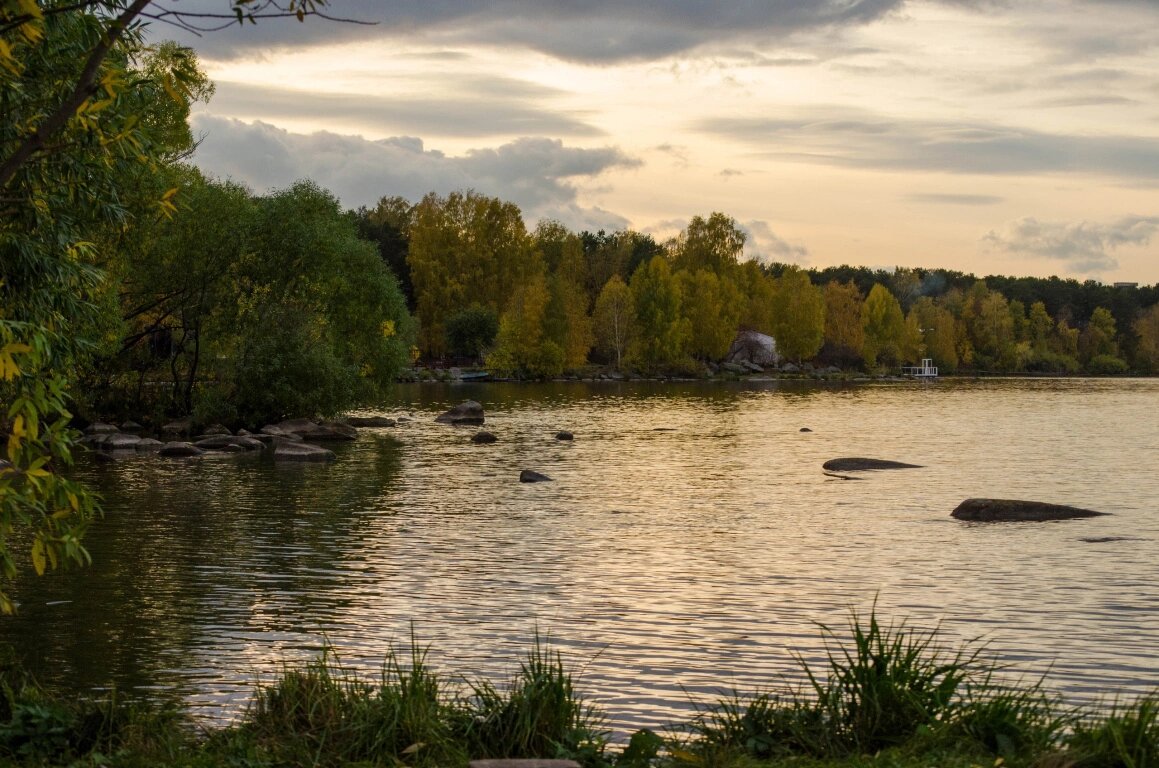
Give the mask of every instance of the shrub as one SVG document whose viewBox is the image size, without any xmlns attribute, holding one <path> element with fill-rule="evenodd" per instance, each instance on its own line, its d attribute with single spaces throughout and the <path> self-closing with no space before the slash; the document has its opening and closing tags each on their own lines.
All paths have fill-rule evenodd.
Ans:
<svg viewBox="0 0 1159 768">
<path fill-rule="evenodd" d="M 1127 363 L 1120 358 L 1110 355 L 1098 355 L 1090 359 L 1087 365 L 1087 370 L 1089 373 L 1102 375 L 1113 375 L 1126 373 L 1128 369 Z"/>
</svg>

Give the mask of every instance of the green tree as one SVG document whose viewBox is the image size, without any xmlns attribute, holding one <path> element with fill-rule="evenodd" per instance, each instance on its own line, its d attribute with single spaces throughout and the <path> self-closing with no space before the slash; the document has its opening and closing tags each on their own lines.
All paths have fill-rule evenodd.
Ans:
<svg viewBox="0 0 1159 768">
<path fill-rule="evenodd" d="M 289 416 L 329 415 L 381 394 L 407 362 L 414 332 L 400 288 L 373 245 L 359 238 L 353 221 L 342 213 L 334 196 L 310 182 L 301 182 L 256 201 L 254 224 L 248 235 L 246 252 L 231 267 L 227 289 L 231 298 L 216 305 L 207 358 L 213 362 L 207 378 L 218 383 L 220 392 L 204 391 L 201 411 L 208 417 L 233 418 L 254 426 Z M 224 413 L 211 412 L 218 403 L 230 408 Z"/>
<path fill-rule="evenodd" d="M 493 343 L 500 327 L 498 317 L 492 309 L 474 304 L 451 315 L 446 321 L 447 347 L 451 354 L 459 356 L 480 359 Z"/>
<path fill-rule="evenodd" d="M 707 219 L 695 215 L 676 241 L 674 249 L 674 267 L 694 273 L 698 270 L 707 270 L 719 276 L 730 274 L 734 270 L 743 251 L 746 236 L 734 219 L 720 212 L 713 212 Z"/>
<path fill-rule="evenodd" d="M 800 361 L 813 358 L 821 350 L 825 337 L 825 299 L 822 290 L 811 283 L 808 273 L 798 268 L 791 268 L 783 272 L 776 282 L 773 298 L 773 335 L 776 340 L 778 352 L 786 357 Z"/>
<path fill-rule="evenodd" d="M 623 355 L 632 342 L 635 336 L 636 311 L 632 291 L 619 275 L 613 275 L 604 286 L 597 299 L 593 316 L 596 344 L 599 349 L 614 357 L 617 369 L 621 368 Z"/>
<path fill-rule="evenodd" d="M 1118 346 L 1116 338 L 1116 325 L 1114 317 L 1107 308 L 1101 306 L 1095 308 L 1085 329 L 1080 333 L 1079 346 L 1082 362 L 1087 365 L 1092 359 L 1100 356 L 1117 357 L 1118 353 Z"/>
<path fill-rule="evenodd" d="M 549 285 L 550 299 L 545 316 L 545 330 L 547 337 L 563 351 L 565 368 L 576 368 L 586 364 L 594 339 L 589 308 L 589 297 L 585 287 L 587 272 L 582 240 L 559 225 L 549 226 L 541 223 L 536 232 L 536 240 L 550 271 Z"/>
<path fill-rule="evenodd" d="M 900 363 L 903 358 L 907 329 L 900 305 L 895 297 L 882 284 L 875 284 L 869 293 L 862 307 L 862 324 L 864 336 L 863 356 L 868 367 L 873 368 L 878 364 L 893 365 Z"/>
<path fill-rule="evenodd" d="M 669 367 L 683 363 L 686 357 L 685 349 L 690 333 L 688 321 L 681 314 L 682 298 L 681 288 L 664 256 L 656 256 L 633 275 L 630 286 L 636 311 L 637 332 L 629 355 L 635 363 L 646 369 Z"/>
<path fill-rule="evenodd" d="M 719 277 L 714 273 L 705 269 L 699 269 L 692 273 L 682 270 L 675 274 L 681 289 L 681 313 L 688 327 L 687 349 L 692 356 L 701 360 L 717 360 L 724 357 L 737 333 L 742 306 L 741 294 L 729 277 Z"/>
</svg>

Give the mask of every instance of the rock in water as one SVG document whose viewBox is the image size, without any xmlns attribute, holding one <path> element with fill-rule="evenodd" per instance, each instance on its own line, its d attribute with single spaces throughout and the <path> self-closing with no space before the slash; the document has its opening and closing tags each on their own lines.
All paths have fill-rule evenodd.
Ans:
<svg viewBox="0 0 1159 768">
<path fill-rule="evenodd" d="M 365 417 L 359 416 L 349 416 L 344 419 L 348 425 L 358 428 L 377 428 L 392 427 L 396 426 L 396 421 L 391 418 L 379 416 L 369 416 Z"/>
<path fill-rule="evenodd" d="M 480 431 L 473 435 L 470 442 L 477 444 L 488 444 L 497 442 L 498 438 L 494 434 L 487 431 Z"/>
<path fill-rule="evenodd" d="M 555 436 L 556 439 L 562 441 L 570 441 L 574 440 L 574 436 L 572 432 L 564 430 L 560 430 L 562 431 L 557 432 Z"/>
<path fill-rule="evenodd" d="M 333 451 L 306 443 L 285 440 L 277 442 L 273 453 L 275 461 L 326 462 L 335 460 L 336 455 Z"/>
<path fill-rule="evenodd" d="M 837 472 L 852 471 L 915 468 L 919 468 L 922 466 L 893 461 L 867 458 L 839 458 L 827 461 L 823 465 L 823 469 Z"/>
<path fill-rule="evenodd" d="M 552 478 L 537 472 L 529 470 L 524 470 L 520 472 L 519 482 L 526 483 L 545 482 L 552 481 Z"/>
<path fill-rule="evenodd" d="M 1068 506 L 1034 501 L 1002 499 L 973 498 L 964 501 L 950 514 L 954 518 L 967 521 L 991 522 L 1012 521 L 1046 521 L 1093 517 L 1106 515 L 1106 513 Z"/>
<path fill-rule="evenodd" d="M 484 423 L 484 410 L 480 403 L 473 401 L 466 401 L 450 409 L 436 418 L 436 422 L 440 423 L 474 425 L 480 425 Z"/>
<path fill-rule="evenodd" d="M 187 457 L 200 456 L 206 452 L 202 449 L 197 447 L 187 442 L 174 441 L 166 443 L 158 452 L 158 455 L 166 457 Z"/>
</svg>

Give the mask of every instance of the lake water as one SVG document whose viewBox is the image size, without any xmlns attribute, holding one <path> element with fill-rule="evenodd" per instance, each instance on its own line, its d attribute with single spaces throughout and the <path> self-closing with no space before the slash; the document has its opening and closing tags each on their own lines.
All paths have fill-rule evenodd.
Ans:
<svg viewBox="0 0 1159 768">
<path fill-rule="evenodd" d="M 328 466 L 276 466 L 266 458 L 223 456 L 189 460 L 139 459 L 80 467 L 106 497 L 106 517 L 90 531 L 91 569 L 18 583 L 19 616 L 0 620 L 0 640 L 14 643 L 47 679 L 81 691 L 108 687 L 183 698 L 202 718 L 224 722 L 243 709 L 255 685 L 330 643 L 344 665 L 376 678 L 387 647 L 407 648 L 412 631 L 438 671 L 504 681 L 541 631 L 578 673 L 581 693 L 605 712 L 618 732 L 686 719 L 693 705 L 729 691 L 766 690 L 801 676 L 794 654 L 816 663 L 825 651 L 818 624 L 842 630 L 852 609 L 926 629 L 938 625 L 948 645 L 982 637 L 990 654 L 1027 678 L 1047 672 L 1047 686 L 1075 702 L 1150 692 L 1159 680 L 1159 380 L 952 380 L 859 385 L 610 383 L 431 385 L 403 387 L 375 412 L 411 419 L 393 428 L 366 430 Z M 959 501 L 976 496 L 1035 499 L 1096 509 L 1112 516 L 1052 523 L 965 524 L 948 517 Z M 498 444 L 473 445 L 470 429 L 434 424 L 437 413 L 467 398 L 482 401 Z M 824 460 L 864 455 L 924 465 L 842 481 L 821 472 Z M 555 482 L 520 484 L 521 469 L 540 470 Z M 573 443 L 553 438 L 560 428 L 575 432 Z"/>
</svg>

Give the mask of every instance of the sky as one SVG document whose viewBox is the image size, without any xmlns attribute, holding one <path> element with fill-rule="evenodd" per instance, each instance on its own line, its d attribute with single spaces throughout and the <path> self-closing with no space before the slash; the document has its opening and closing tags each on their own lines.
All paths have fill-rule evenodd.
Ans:
<svg viewBox="0 0 1159 768">
<path fill-rule="evenodd" d="M 192 113 L 197 165 L 213 176 L 241 181 L 260 194 L 308 177 L 333 192 L 348 209 L 398 195 L 416 203 L 424 194 L 471 190 L 518 204 L 531 228 L 541 219 L 556 219 L 575 231 L 631 228 L 666 240 L 696 216 L 722 211 L 747 232 L 746 256 L 819 268 L 840 264 L 958 269 L 965 272 L 1159 284 L 1159 0 L 427 0 L 330 0 L 326 13 L 364 23 L 273 19 L 196 35 L 153 21 L 150 35 L 190 44 L 216 86 L 216 95 Z M 171 8 L 221 10 L 226 0 L 182 0 Z"/>
</svg>

